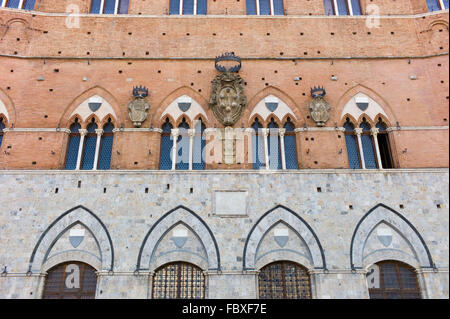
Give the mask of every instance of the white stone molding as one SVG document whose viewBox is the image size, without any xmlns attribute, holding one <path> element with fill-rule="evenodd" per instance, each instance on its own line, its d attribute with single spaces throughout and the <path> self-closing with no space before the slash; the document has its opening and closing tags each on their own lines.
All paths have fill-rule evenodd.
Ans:
<svg viewBox="0 0 450 319">
<path fill-rule="evenodd" d="M 354 130 L 357 136 L 358 145 L 360 156 L 362 170 L 363 169 L 367 168 L 365 166 L 364 154 L 362 144 L 361 136 L 362 132 L 362 128 L 355 128 Z"/>
<path fill-rule="evenodd" d="M 70 129 L 64 128 L 6 128 L 2 130 L 5 132 L 61 132 L 70 134 L 71 133 Z"/>
<path fill-rule="evenodd" d="M 359 269 L 371 265 L 366 265 L 363 258 L 365 245 L 368 237 L 376 226 L 383 222 L 390 226 L 403 236 L 403 238 L 407 241 L 414 252 L 417 259 L 417 263 L 422 267 L 427 268 L 433 268 L 434 266 L 431 255 L 428 250 L 425 243 L 419 233 L 409 221 L 405 217 L 386 206 L 382 204 L 379 204 L 371 209 L 367 214 L 363 216 L 354 232 L 351 245 L 351 269 Z M 375 257 L 371 262 L 380 261 Z M 386 260 L 393 257 L 386 255 Z"/>
<path fill-rule="evenodd" d="M 377 136 L 379 132 L 379 129 L 375 127 L 372 127 L 371 130 L 371 134 L 372 134 L 375 146 L 377 160 L 378 166 L 379 169 L 383 169 L 382 164 L 379 148 L 379 145 Z"/>
<path fill-rule="evenodd" d="M 93 170 L 97 170 L 99 154 L 100 147 L 101 137 L 103 133 L 103 129 L 96 129 L 95 131 L 97 135 L 96 144 L 95 155 L 94 157 Z"/>
<path fill-rule="evenodd" d="M 171 136 L 173 141 L 172 152 L 172 170 L 175 170 L 176 168 L 177 156 L 177 141 L 179 134 L 179 129 L 175 128 L 176 129 L 171 129 Z"/>
<path fill-rule="evenodd" d="M 264 154 L 265 168 L 267 171 L 270 167 L 269 166 L 269 158 L 268 145 L 268 141 L 269 129 L 267 128 L 262 128 L 261 131 L 263 135 L 264 149 Z"/>
<path fill-rule="evenodd" d="M 76 170 L 79 170 L 80 168 L 81 163 L 81 159 L 83 151 L 85 135 L 88 133 L 87 129 L 79 129 L 80 137 L 79 147 L 77 157 Z"/>
<path fill-rule="evenodd" d="M 325 258 L 322 247 L 317 237 L 310 226 L 298 215 L 289 209 L 280 205 L 279 205 L 262 216 L 253 227 L 248 236 L 244 249 L 244 260 L 243 269 L 245 270 L 249 269 L 252 270 L 256 269 L 256 258 L 258 247 L 265 234 L 276 224 L 280 222 L 284 223 L 294 230 L 298 236 L 302 239 L 307 246 L 311 255 L 311 265 L 315 268 L 326 268 Z"/>
<path fill-rule="evenodd" d="M 285 170 L 286 168 L 285 148 L 284 139 L 286 129 L 282 128 L 279 128 L 278 131 L 280 139 L 280 151 L 281 155 L 282 169 Z"/>
<path fill-rule="evenodd" d="M 47 228 L 41 236 L 36 244 L 30 259 L 29 268 L 33 273 L 42 271 L 52 247 L 63 233 L 77 223 L 81 223 L 86 228 L 90 231 L 95 238 L 100 252 L 101 252 L 101 269 L 107 271 L 112 269 L 114 265 L 114 252 L 112 242 L 108 232 L 105 226 L 97 216 L 87 209 L 82 206 L 78 206 L 71 209 L 60 216 Z M 60 259 L 59 262 L 69 261 Z M 72 256 L 72 254 L 67 254 L 68 258 Z M 91 265 L 95 267 L 99 265 Z"/>
<path fill-rule="evenodd" d="M 203 245 L 207 255 L 208 270 L 215 270 L 220 269 L 220 258 L 217 243 L 211 231 L 202 219 L 192 211 L 182 206 L 180 206 L 167 213 L 156 222 L 151 228 L 147 234 L 141 246 L 137 263 L 137 270 L 147 270 L 152 263 L 157 246 L 161 238 L 176 225 L 182 224 L 197 236 Z"/>
<path fill-rule="evenodd" d="M 113 133 L 120 132 L 153 132 L 162 133 L 163 131 L 162 129 L 158 128 L 114 128 L 113 131 Z"/>
<path fill-rule="evenodd" d="M 189 141 L 189 161 L 188 166 L 189 170 L 192 170 L 193 168 L 193 148 L 195 133 L 195 129 L 188 129 Z"/>
</svg>

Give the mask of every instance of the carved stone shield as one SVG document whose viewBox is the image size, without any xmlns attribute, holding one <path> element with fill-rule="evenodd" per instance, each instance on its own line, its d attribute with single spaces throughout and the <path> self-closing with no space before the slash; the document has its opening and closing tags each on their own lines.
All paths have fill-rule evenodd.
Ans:
<svg viewBox="0 0 450 319">
<path fill-rule="evenodd" d="M 128 106 L 130 119 L 135 127 L 140 127 L 147 117 L 147 112 L 149 108 L 149 104 L 147 102 L 145 98 L 135 97 L 129 104 Z"/>
<path fill-rule="evenodd" d="M 328 120 L 329 119 L 329 115 L 328 111 L 330 110 L 330 106 L 328 102 L 321 96 L 315 96 L 309 105 L 310 113 L 312 118 L 316 123 L 319 127 L 325 126 L 325 124 Z"/>
<path fill-rule="evenodd" d="M 225 126 L 232 126 L 239 120 L 246 105 L 246 97 L 243 92 L 243 88 L 242 84 L 243 80 L 240 76 L 227 71 L 216 76 L 212 83 L 212 90 L 209 105 L 218 121 Z"/>
</svg>

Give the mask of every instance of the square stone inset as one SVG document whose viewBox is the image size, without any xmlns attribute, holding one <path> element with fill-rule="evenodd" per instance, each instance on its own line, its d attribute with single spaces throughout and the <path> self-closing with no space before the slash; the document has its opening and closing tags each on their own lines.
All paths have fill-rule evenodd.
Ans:
<svg viewBox="0 0 450 319">
<path fill-rule="evenodd" d="M 223 217 L 232 217 L 247 216 L 247 204 L 248 190 L 215 190 L 213 195 L 214 209 L 214 214 Z"/>
</svg>

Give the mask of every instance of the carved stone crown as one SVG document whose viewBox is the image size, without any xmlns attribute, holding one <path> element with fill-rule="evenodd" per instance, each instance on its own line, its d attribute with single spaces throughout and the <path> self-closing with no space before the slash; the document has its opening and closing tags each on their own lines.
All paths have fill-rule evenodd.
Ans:
<svg viewBox="0 0 450 319">
<path fill-rule="evenodd" d="M 322 97 L 326 95 L 326 92 L 323 86 L 317 86 L 319 87 L 314 86 L 314 88 L 311 88 L 311 95 L 313 98 L 320 97 L 318 96 Z"/>
<path fill-rule="evenodd" d="M 133 96 L 137 98 L 144 98 L 148 96 L 148 89 L 144 86 L 135 86 L 137 87 L 133 87 Z"/>
<path fill-rule="evenodd" d="M 223 54 L 222 55 L 215 58 L 215 67 L 218 71 L 223 72 L 235 72 L 239 71 L 242 65 L 241 62 L 241 58 L 237 56 L 234 55 L 234 52 L 227 52 Z M 238 63 L 238 64 L 233 66 L 228 69 L 224 66 L 218 63 L 222 61 L 234 61 Z"/>
</svg>

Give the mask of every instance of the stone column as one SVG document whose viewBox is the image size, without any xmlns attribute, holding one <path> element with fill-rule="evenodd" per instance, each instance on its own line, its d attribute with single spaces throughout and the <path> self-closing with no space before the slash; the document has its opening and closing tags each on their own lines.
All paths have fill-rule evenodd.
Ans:
<svg viewBox="0 0 450 319">
<path fill-rule="evenodd" d="M 193 168 L 193 146 L 195 134 L 195 129 L 188 129 L 189 141 L 189 170 L 192 170 Z"/>
<path fill-rule="evenodd" d="M 179 129 L 172 129 L 171 131 L 171 135 L 173 140 L 172 153 L 172 170 L 174 170 L 176 169 L 177 153 L 177 141 L 179 133 Z"/>
<path fill-rule="evenodd" d="M 278 130 L 280 141 L 280 151 L 281 155 L 282 169 L 285 170 L 286 168 L 286 164 L 285 151 L 284 136 L 286 131 L 287 130 L 283 128 L 279 128 Z"/>
<path fill-rule="evenodd" d="M 375 146 L 377 159 L 378 167 L 380 169 L 382 169 L 382 163 L 380 154 L 378 141 L 377 136 L 378 132 L 379 134 L 379 129 L 377 128 L 371 128 L 371 133 L 373 137 Z"/>
<path fill-rule="evenodd" d="M 361 165 L 362 169 L 364 169 L 366 168 L 365 165 L 363 149 L 362 144 L 361 136 L 362 132 L 362 128 L 355 128 L 355 131 L 357 135 L 358 144 L 360 155 L 361 161 Z"/>
<path fill-rule="evenodd" d="M 101 137 L 103 133 L 103 129 L 96 129 L 95 131 L 97 135 L 96 145 L 94 161 L 93 168 L 93 170 L 97 170 L 99 154 L 100 147 Z"/>
<path fill-rule="evenodd" d="M 82 152 L 83 150 L 85 135 L 87 134 L 87 130 L 85 129 L 79 129 L 80 137 L 80 141 L 79 146 L 78 153 L 77 157 L 76 170 L 80 170 Z"/>
<path fill-rule="evenodd" d="M 269 129 L 267 128 L 262 128 L 261 131 L 263 135 L 264 141 L 264 152 L 265 168 L 266 169 L 268 170 L 270 168 L 269 165 L 269 160 L 268 145 L 268 141 Z"/>
</svg>

